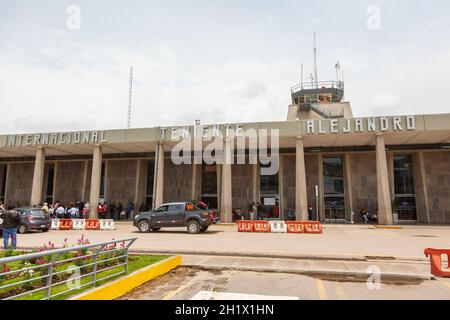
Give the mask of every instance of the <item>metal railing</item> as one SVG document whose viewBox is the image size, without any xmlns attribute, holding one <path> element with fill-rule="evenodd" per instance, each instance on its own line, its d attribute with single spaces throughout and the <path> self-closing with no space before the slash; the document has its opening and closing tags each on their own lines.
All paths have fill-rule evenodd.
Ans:
<svg viewBox="0 0 450 320">
<path fill-rule="evenodd" d="M 312 82 L 306 83 L 296 85 L 291 88 L 291 93 L 296 93 L 303 90 L 319 89 L 324 88 L 336 89 L 343 90 L 344 88 L 344 82 L 342 81 L 323 81 L 318 83 Z"/>
<path fill-rule="evenodd" d="M 137 238 L 126 238 L 112 241 L 81 245 L 59 249 L 49 250 L 15 256 L 7 257 L 0 259 L 0 266 L 4 272 L 0 274 L 0 294 L 8 292 L 8 289 L 18 289 L 19 293 L 3 298 L 3 300 L 12 300 L 45 290 L 45 297 L 40 300 L 49 300 L 89 286 L 95 287 L 98 281 L 103 281 L 115 277 L 119 275 L 128 273 L 128 249 L 134 243 Z M 2 267 L 8 264 L 12 264 L 20 262 L 20 267 L 17 269 L 9 270 Z M 118 269 L 120 270 L 104 277 L 98 278 L 98 274 L 109 270 Z M 66 284 L 67 290 L 52 293 L 52 288 Z M 20 281 L 10 281 L 6 284 L 2 284 L 11 276 L 15 276 Z M 27 263 L 27 261 L 32 261 L 36 262 L 38 260 L 42 263 L 38 264 Z M 82 279 L 89 277 L 91 278 L 86 282 L 82 284 Z M 38 276 L 32 276 L 37 270 L 40 270 Z M 81 272 L 84 268 L 85 273 Z M 67 265 L 72 263 L 76 265 Z"/>
</svg>

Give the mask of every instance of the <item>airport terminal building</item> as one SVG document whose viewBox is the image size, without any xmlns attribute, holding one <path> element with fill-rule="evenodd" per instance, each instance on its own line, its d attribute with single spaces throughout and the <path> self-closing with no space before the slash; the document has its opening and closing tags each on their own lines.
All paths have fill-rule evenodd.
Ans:
<svg viewBox="0 0 450 320">
<path fill-rule="evenodd" d="M 266 218 L 286 219 L 293 215 L 299 220 L 308 220 L 308 206 L 313 206 L 314 218 L 326 222 L 360 221 L 359 211 L 363 208 L 370 212 L 378 212 L 378 223 L 383 224 L 403 223 L 414 224 L 450 224 L 450 114 L 388 116 L 359 118 L 353 116 L 350 104 L 342 101 L 344 89 L 343 82 L 326 82 L 293 87 L 291 92 L 292 102 L 288 109 L 287 121 L 172 127 L 76 132 L 38 133 L 0 136 L 0 200 L 9 205 L 33 206 L 42 203 L 81 201 L 91 203 L 90 217 L 97 217 L 96 206 L 99 202 L 133 202 L 137 208 L 143 203 L 153 208 L 165 202 L 200 199 L 219 210 L 223 222 L 232 222 L 232 209 L 240 208 L 245 214 L 251 201 L 263 203 Z M 182 139 L 200 142 L 201 151 L 207 150 L 210 141 L 223 146 L 224 153 L 215 156 L 232 159 L 215 163 L 196 161 L 196 152 L 188 153 L 191 160 L 179 165 L 172 160 L 173 151 Z M 271 164 L 249 161 L 253 154 L 263 148 L 262 143 L 239 146 L 237 139 L 246 132 L 267 133 L 268 143 L 271 157 L 277 157 L 278 170 L 269 175 L 263 169 Z M 276 132 L 277 140 L 271 138 Z"/>
</svg>

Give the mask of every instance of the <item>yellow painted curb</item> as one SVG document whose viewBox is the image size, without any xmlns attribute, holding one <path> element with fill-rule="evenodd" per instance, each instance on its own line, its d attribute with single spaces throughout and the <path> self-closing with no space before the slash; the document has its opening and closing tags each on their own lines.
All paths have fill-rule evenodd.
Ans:
<svg viewBox="0 0 450 320">
<path fill-rule="evenodd" d="M 403 229 L 403 227 L 399 226 L 374 226 L 374 228 L 379 229 Z"/>
<path fill-rule="evenodd" d="M 144 269 L 138 270 L 129 275 L 86 292 L 72 298 L 71 300 L 112 300 L 124 295 L 139 286 L 151 280 L 168 272 L 181 265 L 182 261 L 181 256 L 176 256 L 164 260 L 158 263 L 152 265 Z"/>
</svg>

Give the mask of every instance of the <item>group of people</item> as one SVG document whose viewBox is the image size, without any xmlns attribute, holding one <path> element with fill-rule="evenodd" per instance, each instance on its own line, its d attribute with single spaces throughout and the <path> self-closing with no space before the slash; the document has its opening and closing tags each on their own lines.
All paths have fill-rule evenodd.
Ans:
<svg viewBox="0 0 450 320">
<path fill-rule="evenodd" d="M 249 214 L 251 220 L 255 220 L 255 216 L 257 221 L 258 220 L 264 220 L 264 214 L 267 213 L 268 218 L 279 218 L 279 207 L 278 200 L 273 208 L 266 208 L 259 202 L 252 201 L 249 206 L 248 209 Z"/>
<path fill-rule="evenodd" d="M 90 208 L 90 204 L 79 201 L 74 202 L 70 201 L 64 204 L 57 200 L 55 203 L 50 205 L 46 202 L 38 206 L 52 217 L 52 219 L 83 219 L 87 218 Z M 106 202 L 98 203 L 98 219 L 109 219 L 120 220 L 122 213 L 125 209 L 125 219 L 130 219 L 131 215 L 135 208 L 131 200 L 124 209 L 124 207 L 121 202 L 112 202 L 109 206 Z"/>
<path fill-rule="evenodd" d="M 125 219 L 128 220 L 130 219 L 131 215 L 135 210 L 134 204 L 130 201 L 128 203 L 126 207 L 126 209 L 120 201 L 118 202 L 112 202 L 109 206 L 108 204 L 104 202 L 102 203 L 98 203 L 98 214 L 100 219 L 106 219 L 121 220 L 121 216 L 123 211 L 125 210 Z"/>
<path fill-rule="evenodd" d="M 86 218 L 87 214 L 89 211 L 89 203 L 84 203 L 81 201 L 74 202 L 70 201 L 64 204 L 59 201 L 57 201 L 53 204 L 49 204 L 45 202 L 39 206 L 42 210 L 49 214 L 52 219 L 82 219 Z"/>
</svg>

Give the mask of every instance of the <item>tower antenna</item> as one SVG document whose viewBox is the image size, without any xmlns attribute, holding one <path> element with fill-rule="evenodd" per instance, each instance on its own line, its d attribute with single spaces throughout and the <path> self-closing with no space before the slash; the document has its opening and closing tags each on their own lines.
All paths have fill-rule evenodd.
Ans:
<svg viewBox="0 0 450 320">
<path fill-rule="evenodd" d="M 304 67 L 303 56 L 302 54 L 301 63 L 301 88 L 303 89 L 304 72 Z"/>
<path fill-rule="evenodd" d="M 129 85 L 129 90 L 128 105 L 128 109 L 127 124 L 127 128 L 130 128 L 131 126 L 131 121 L 132 103 L 132 96 L 133 78 L 133 66 L 130 66 Z"/>
<path fill-rule="evenodd" d="M 317 55 L 316 38 L 316 33 L 315 30 L 313 35 L 314 39 L 314 73 L 316 89 L 318 89 L 318 78 L 317 61 Z"/>
<path fill-rule="evenodd" d="M 335 66 L 336 75 L 336 79 L 338 83 L 340 80 L 339 76 L 339 72 L 341 69 L 340 61 L 338 61 Z"/>
</svg>

